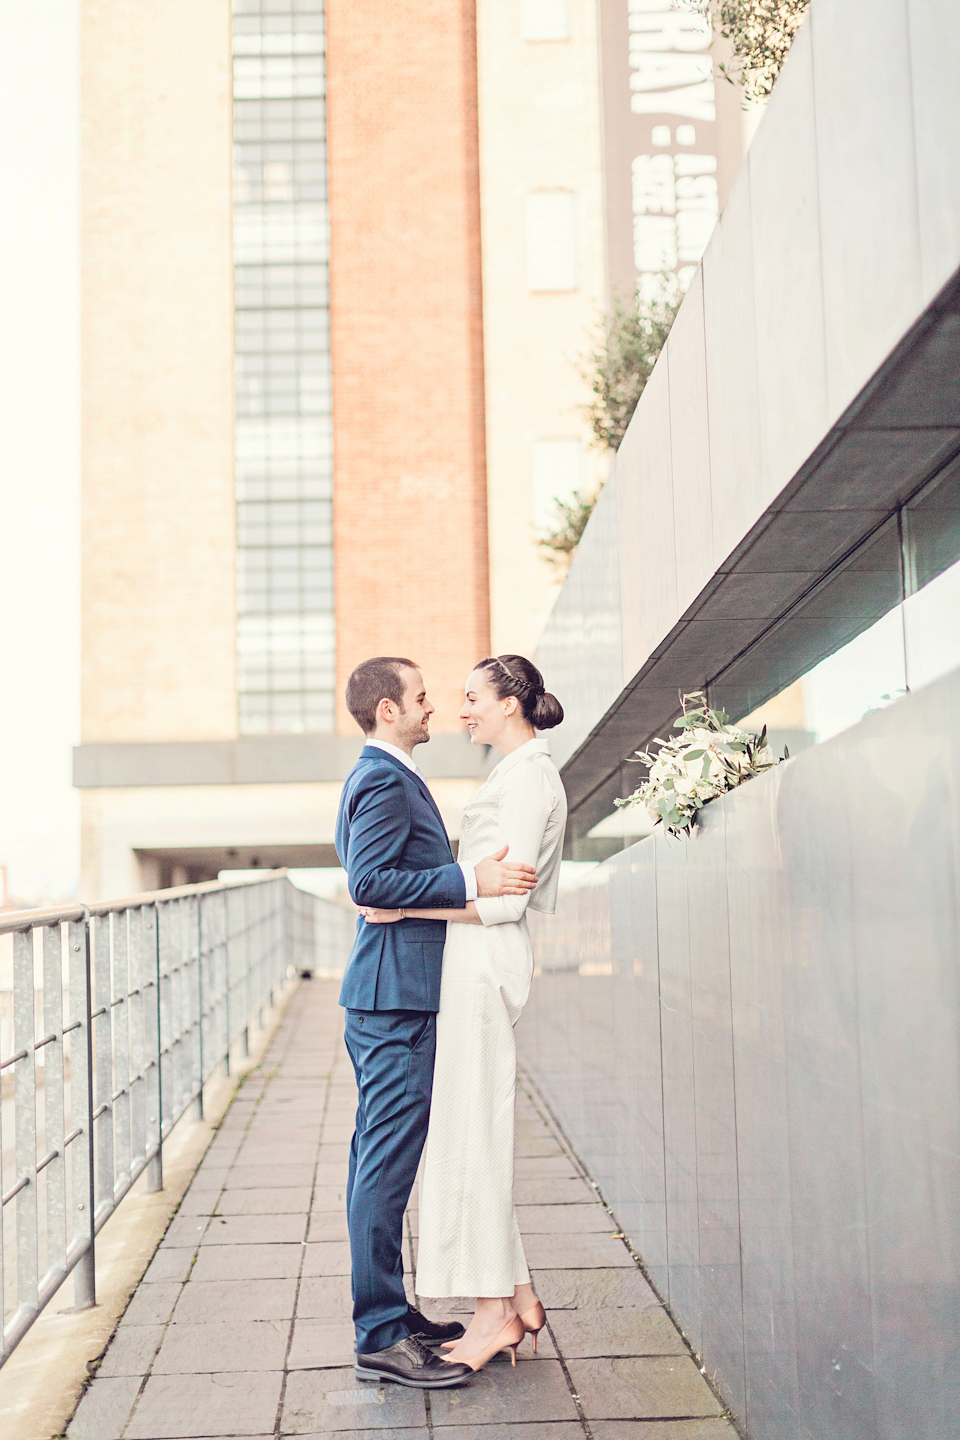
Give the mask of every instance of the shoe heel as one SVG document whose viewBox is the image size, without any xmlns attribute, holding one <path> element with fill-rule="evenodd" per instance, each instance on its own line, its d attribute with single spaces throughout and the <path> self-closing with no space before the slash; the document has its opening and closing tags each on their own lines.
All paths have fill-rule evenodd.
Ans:
<svg viewBox="0 0 960 1440">
<path fill-rule="evenodd" d="M 539 1299 L 533 1308 L 522 1314 L 520 1318 L 526 1332 L 531 1334 L 533 1354 L 537 1353 L 538 1334 L 546 1323 L 546 1316 Z"/>
<path fill-rule="evenodd" d="M 517 1359 L 516 1355 L 517 1349 L 517 1344 L 512 1344 L 506 1347 L 510 1352 L 512 1368 L 516 1368 Z"/>
</svg>

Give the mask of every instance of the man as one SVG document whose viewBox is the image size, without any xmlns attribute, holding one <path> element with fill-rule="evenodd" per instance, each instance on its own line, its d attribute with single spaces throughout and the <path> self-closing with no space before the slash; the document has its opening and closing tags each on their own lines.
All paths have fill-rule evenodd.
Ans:
<svg viewBox="0 0 960 1440">
<path fill-rule="evenodd" d="M 345 1038 L 357 1078 L 359 1100 L 348 1175 L 347 1202 L 359 1378 L 395 1381 L 421 1389 L 460 1385 L 473 1374 L 468 1365 L 444 1362 L 427 1347 L 464 1334 L 462 1325 L 433 1323 L 408 1304 L 403 1284 L 402 1225 L 428 1127 L 445 924 L 434 920 L 403 919 L 391 925 L 369 925 L 360 917 L 339 1000 L 346 1010 Z M 533 888 L 537 877 L 529 865 L 504 863 L 505 849 L 472 867 L 455 863 L 441 815 L 411 755 L 415 746 L 429 741 L 430 704 L 420 671 L 411 660 L 381 656 L 358 665 L 345 688 L 348 708 L 368 739 L 345 785 L 337 818 L 336 846 L 355 904 L 391 908 L 459 908 L 479 896 L 520 895 Z"/>
</svg>

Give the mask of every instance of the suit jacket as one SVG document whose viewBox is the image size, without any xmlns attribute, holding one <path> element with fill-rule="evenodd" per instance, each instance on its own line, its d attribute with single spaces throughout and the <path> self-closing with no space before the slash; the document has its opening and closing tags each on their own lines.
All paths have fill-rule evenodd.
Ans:
<svg viewBox="0 0 960 1440">
<path fill-rule="evenodd" d="M 344 785 L 337 821 L 336 850 L 347 875 L 350 895 L 356 904 L 390 908 L 462 908 L 466 902 L 466 883 L 453 855 L 441 816 L 425 782 L 395 757 L 376 747 L 366 746 Z M 445 921 L 409 919 L 386 925 L 368 925 L 361 915 L 341 989 L 340 1004 L 349 1009 L 438 1011 L 441 967 L 446 931 Z"/>
</svg>

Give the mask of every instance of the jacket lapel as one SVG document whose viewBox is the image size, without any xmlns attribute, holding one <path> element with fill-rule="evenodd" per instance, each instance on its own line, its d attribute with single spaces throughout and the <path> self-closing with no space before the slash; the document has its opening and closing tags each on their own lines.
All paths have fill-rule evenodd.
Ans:
<svg viewBox="0 0 960 1440">
<path fill-rule="evenodd" d="M 416 773 L 388 752 L 373 746 L 364 746 L 361 758 L 378 759 L 392 765 L 410 781 L 416 784 L 418 788 L 430 806 L 440 826 L 445 839 L 449 843 L 445 825 L 438 807 L 425 781 Z"/>
</svg>

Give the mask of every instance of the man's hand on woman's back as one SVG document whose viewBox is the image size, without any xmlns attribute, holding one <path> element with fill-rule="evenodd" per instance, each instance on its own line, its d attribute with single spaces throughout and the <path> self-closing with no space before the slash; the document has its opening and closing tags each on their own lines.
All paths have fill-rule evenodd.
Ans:
<svg viewBox="0 0 960 1440">
<path fill-rule="evenodd" d="M 522 862 L 505 862 L 504 858 L 508 852 L 508 847 L 504 846 L 496 853 L 478 862 L 475 867 L 479 898 L 486 898 L 512 895 L 522 897 L 534 888 L 537 878 L 534 868 Z"/>
</svg>

